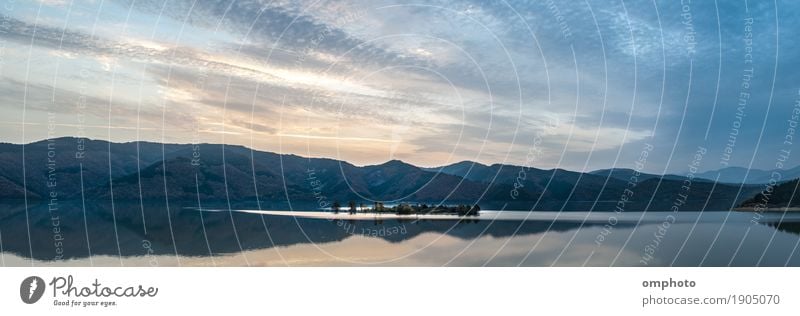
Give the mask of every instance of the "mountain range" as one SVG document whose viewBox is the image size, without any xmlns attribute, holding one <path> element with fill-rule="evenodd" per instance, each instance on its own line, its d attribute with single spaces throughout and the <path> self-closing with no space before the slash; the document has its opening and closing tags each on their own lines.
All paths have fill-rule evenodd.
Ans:
<svg viewBox="0 0 800 316">
<path fill-rule="evenodd" d="M 694 179 L 690 190 L 682 192 L 685 177 L 641 174 L 632 187 L 629 181 L 631 172 L 621 169 L 583 173 L 559 169 L 548 170 L 502 164 L 486 165 L 467 161 L 436 168 L 422 168 L 397 160 L 371 166 L 356 166 L 344 161 L 324 158 L 313 158 L 259 151 L 236 145 L 206 144 L 165 144 L 149 142 L 118 143 L 80 138 L 64 137 L 25 144 L 0 144 L 0 198 L 7 200 L 27 199 L 45 201 L 54 197 L 61 200 L 110 201 L 164 200 L 214 202 L 227 201 L 242 202 L 265 201 L 315 201 L 326 206 L 334 201 L 368 203 L 372 200 L 487 204 L 519 209 L 582 211 L 591 210 L 612 210 L 624 199 L 624 210 L 669 210 L 679 199 L 679 194 L 689 192 L 680 207 L 685 210 L 726 210 L 757 193 L 761 186 L 719 183 Z M 629 187 L 634 194 L 625 196 Z"/>
<path fill-rule="evenodd" d="M 749 169 L 741 167 L 728 167 L 716 170 L 701 172 L 694 174 L 695 178 L 707 181 L 734 184 L 765 184 L 771 182 L 775 173 L 779 173 L 781 178 L 785 181 L 800 178 L 800 165 L 794 168 L 781 170 L 779 169 L 766 170 L 754 169 Z M 632 169 L 620 168 L 603 169 L 590 172 L 591 174 L 607 176 L 622 179 L 628 178 L 633 171 Z M 642 177 L 649 178 L 661 178 L 677 180 L 685 178 L 685 176 L 670 174 L 663 175 L 649 174 L 642 174 Z"/>
</svg>

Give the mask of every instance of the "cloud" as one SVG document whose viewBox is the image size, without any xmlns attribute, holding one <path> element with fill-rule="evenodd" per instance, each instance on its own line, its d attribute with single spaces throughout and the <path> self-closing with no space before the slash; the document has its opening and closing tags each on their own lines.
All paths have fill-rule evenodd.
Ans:
<svg viewBox="0 0 800 316">
<path fill-rule="evenodd" d="M 53 109 L 50 90 L 69 99 L 77 86 L 87 80 L 74 75 L 85 68 L 94 82 L 85 93 L 95 101 L 97 113 L 108 115 L 103 101 L 113 96 L 112 116 L 122 122 L 137 114 L 145 126 L 164 128 L 163 113 L 178 140 L 192 138 L 196 123 L 209 132 L 207 141 L 226 141 L 250 145 L 250 136 L 258 134 L 257 149 L 336 157 L 362 164 L 378 163 L 391 156 L 430 166 L 467 159 L 523 163 L 530 139 L 541 132 L 549 119 L 558 118 L 563 124 L 547 135 L 547 164 L 565 163 L 568 168 L 617 164 L 616 155 L 634 155 L 644 140 L 679 145 L 654 158 L 665 164 L 673 155 L 678 170 L 694 146 L 702 143 L 712 148 L 725 141 L 741 81 L 744 3 L 691 3 L 692 26 L 698 41 L 695 54 L 687 54 L 685 9 L 678 3 L 610 3 L 601 1 L 537 2 L 429 1 L 421 4 L 393 1 L 207 1 L 115 0 L 100 7 L 98 2 L 75 6 L 68 21 L 64 6 L 48 8 L 38 20 L 33 18 L 37 3 L 4 17 L 0 32 L 3 42 L 18 49 L 5 55 L 10 70 L 2 72 L 7 105 L 20 101 L 19 83 L 28 82 L 31 110 Z M 793 4 L 779 4 L 780 32 L 776 32 L 774 7 L 764 3 L 750 6 L 749 13 L 755 20 L 754 62 L 757 70 L 748 124 L 742 127 L 740 152 L 775 146 L 769 139 L 780 139 L 776 112 L 792 102 L 798 74 L 787 70 L 796 67 L 794 30 L 800 21 L 787 15 Z M 775 57 L 780 56 L 774 95 L 770 95 Z M 763 120 L 770 118 L 765 138 L 757 145 Z M 27 58 L 26 51 L 31 50 L 31 76 L 23 76 Z M 4 106 L 4 112 L 20 118 L 18 107 Z M 750 155 L 740 155 L 737 164 L 749 164 Z M 765 113 L 770 99 L 774 108 Z M 635 161 L 622 156 L 620 163 Z M 691 86 L 688 70 L 692 59 Z"/>
</svg>

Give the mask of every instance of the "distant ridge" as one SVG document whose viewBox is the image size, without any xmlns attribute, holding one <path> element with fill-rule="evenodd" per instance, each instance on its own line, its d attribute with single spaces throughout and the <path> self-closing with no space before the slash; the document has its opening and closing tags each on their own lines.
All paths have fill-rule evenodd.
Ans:
<svg viewBox="0 0 800 316">
<path fill-rule="evenodd" d="M 613 169 L 603 169 L 590 172 L 591 174 L 615 178 L 623 180 L 631 179 L 629 178 L 634 175 L 635 170 L 631 169 L 623 168 L 615 168 Z M 670 180 L 683 181 L 687 177 L 673 174 L 660 175 L 645 173 L 640 173 L 638 177 L 641 180 L 657 179 L 662 178 L 666 180 Z M 696 176 L 693 181 L 702 181 L 706 182 L 713 181 L 708 179 L 700 178 Z"/>
<path fill-rule="evenodd" d="M 800 178 L 800 166 L 788 169 L 777 169 L 769 170 L 749 169 L 741 167 L 729 167 L 721 169 L 699 173 L 695 176 L 713 181 L 714 181 L 719 174 L 719 182 L 730 183 L 763 184 L 771 181 L 775 172 L 780 173 L 780 181 L 787 181 L 793 179 Z"/>
</svg>

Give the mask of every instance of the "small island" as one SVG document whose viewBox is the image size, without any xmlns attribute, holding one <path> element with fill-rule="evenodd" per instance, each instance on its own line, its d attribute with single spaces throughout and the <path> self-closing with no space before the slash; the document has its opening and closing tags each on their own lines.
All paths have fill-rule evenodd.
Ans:
<svg viewBox="0 0 800 316">
<path fill-rule="evenodd" d="M 473 205 L 468 205 L 462 204 L 449 206 L 447 205 L 431 205 L 416 203 L 418 204 L 403 203 L 393 206 L 385 206 L 380 202 L 374 202 L 370 208 L 363 203 L 358 204 L 354 201 L 349 201 L 346 208 L 341 205 L 337 200 L 332 205 L 330 209 L 333 213 L 338 213 L 346 211 L 350 214 L 363 213 L 410 215 L 444 215 L 467 216 L 479 216 L 480 207 L 477 204 Z"/>
<path fill-rule="evenodd" d="M 800 211 L 800 199 L 794 198 L 800 185 L 800 179 L 796 179 L 776 184 L 765 184 L 764 189 L 753 197 L 744 201 L 733 210 L 740 211 L 766 212 L 764 211 L 775 212 Z"/>
</svg>

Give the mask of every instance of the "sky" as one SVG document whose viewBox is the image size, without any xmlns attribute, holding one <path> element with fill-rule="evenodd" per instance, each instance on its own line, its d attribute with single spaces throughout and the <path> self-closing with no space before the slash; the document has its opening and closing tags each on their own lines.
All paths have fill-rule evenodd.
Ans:
<svg viewBox="0 0 800 316">
<path fill-rule="evenodd" d="M 106 0 L 82 1 L 60 0 L 22 1 L 3 0 L 0 4 L 0 142 L 26 143 L 52 137 L 79 136 L 122 142 L 140 140 L 177 143 L 225 143 L 266 151 L 345 160 L 357 165 L 379 164 L 396 158 L 419 166 L 441 166 L 465 160 L 585 171 L 606 168 L 636 168 L 646 172 L 686 174 L 693 161 L 702 171 L 734 166 L 773 170 L 781 159 L 787 169 L 800 160 L 790 156 L 800 95 L 798 3 L 790 1 L 416 1 Z"/>
</svg>

